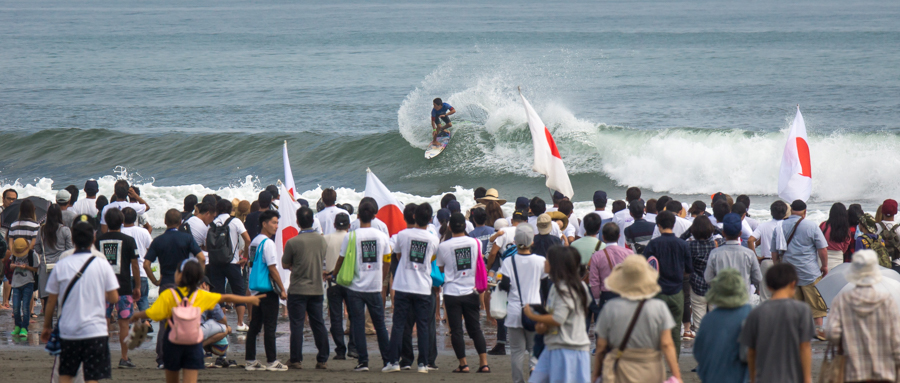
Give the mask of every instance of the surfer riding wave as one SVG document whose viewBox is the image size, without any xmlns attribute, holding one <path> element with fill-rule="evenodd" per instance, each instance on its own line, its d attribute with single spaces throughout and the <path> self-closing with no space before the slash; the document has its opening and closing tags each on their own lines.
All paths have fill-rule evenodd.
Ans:
<svg viewBox="0 0 900 383">
<path fill-rule="evenodd" d="M 449 116 L 457 112 L 450 104 L 443 102 L 441 98 L 435 98 L 433 101 L 433 108 L 431 111 L 431 123 L 433 130 L 433 140 L 431 144 L 433 146 L 438 146 L 440 145 L 437 140 L 438 135 L 452 126 Z M 442 120 L 446 124 L 440 125 Z"/>
</svg>

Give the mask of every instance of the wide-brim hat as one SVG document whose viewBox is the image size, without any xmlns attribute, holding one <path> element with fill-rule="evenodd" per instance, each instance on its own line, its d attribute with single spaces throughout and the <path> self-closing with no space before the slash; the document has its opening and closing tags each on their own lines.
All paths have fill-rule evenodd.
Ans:
<svg viewBox="0 0 900 383">
<path fill-rule="evenodd" d="M 479 198 L 476 201 L 479 203 L 486 203 L 486 201 L 496 201 L 498 204 L 503 205 L 507 203 L 507 200 L 499 198 L 499 194 L 497 189 L 491 188 L 486 191 L 485 197 Z"/>
<path fill-rule="evenodd" d="M 736 308 L 746 305 L 749 300 L 749 293 L 743 277 L 738 270 L 731 268 L 726 268 L 718 273 L 715 278 L 710 281 L 710 287 L 705 296 L 708 303 L 715 306 L 725 308 Z"/>
<path fill-rule="evenodd" d="M 29 249 L 29 245 L 27 240 L 23 238 L 18 238 L 14 240 L 13 245 L 11 249 L 12 254 L 16 257 L 19 258 L 25 257 L 28 253 Z"/>
<path fill-rule="evenodd" d="M 569 226 L 568 225 L 569 223 L 569 219 L 564 213 L 558 211 L 552 212 L 548 213 L 551 218 L 554 222 L 558 220 L 563 222 L 563 229 L 564 229 Z"/>
<path fill-rule="evenodd" d="M 644 257 L 640 255 L 630 255 L 621 263 L 615 266 L 609 277 L 608 276 L 604 282 L 608 289 L 626 299 L 633 300 L 640 300 L 653 298 L 660 293 L 661 289 L 657 282 L 659 275 L 657 271 L 653 269 Z"/>
<path fill-rule="evenodd" d="M 880 282 L 882 278 L 878 265 L 878 257 L 876 251 L 867 249 L 858 251 L 853 255 L 849 270 L 845 275 L 846 282 L 859 286 L 871 286 Z"/>
</svg>

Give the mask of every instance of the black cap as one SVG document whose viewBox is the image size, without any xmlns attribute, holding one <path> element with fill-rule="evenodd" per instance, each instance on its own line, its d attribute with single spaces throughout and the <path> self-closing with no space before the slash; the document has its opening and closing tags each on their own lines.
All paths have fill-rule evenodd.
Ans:
<svg viewBox="0 0 900 383">
<path fill-rule="evenodd" d="M 558 201 L 562 200 L 566 198 L 561 192 L 557 191 L 555 191 L 553 195 L 553 199 L 554 201 Z"/>
<path fill-rule="evenodd" d="M 340 213 L 335 216 L 334 221 L 334 225 L 335 229 L 342 230 L 349 228 L 350 222 L 349 215 L 344 213 Z"/>
<path fill-rule="evenodd" d="M 528 214 L 527 210 L 516 210 L 513 214 L 511 219 L 514 220 L 525 222 L 528 220 Z"/>
<path fill-rule="evenodd" d="M 515 205 L 515 209 L 517 210 L 528 209 L 530 204 L 530 200 L 526 197 L 518 197 L 516 200 Z"/>
<path fill-rule="evenodd" d="M 451 214 L 448 226 L 451 230 L 451 232 L 455 233 L 464 232 L 466 227 L 466 219 L 464 215 L 458 212 L 456 212 Z"/>
<path fill-rule="evenodd" d="M 460 212 L 461 210 L 461 206 L 459 202 L 455 200 L 453 200 L 448 202 L 447 207 L 447 208 L 451 213 L 456 212 Z"/>
<path fill-rule="evenodd" d="M 275 197 L 279 196 L 278 188 L 274 185 L 269 185 L 264 189 L 267 191 L 275 198 Z"/>
<path fill-rule="evenodd" d="M 593 202 L 596 203 L 600 203 L 604 204 L 606 203 L 608 198 L 606 192 L 601 190 L 595 191 L 595 192 L 593 196 Z"/>
<path fill-rule="evenodd" d="M 791 203 L 791 207 L 792 211 L 804 211 L 808 208 L 805 202 L 801 200 L 796 200 Z"/>
<path fill-rule="evenodd" d="M 439 222 L 443 223 L 444 222 L 448 222 L 450 218 L 451 214 L 450 210 L 445 208 L 438 210 L 438 211 L 436 215 Z"/>
<path fill-rule="evenodd" d="M 208 277 L 204 275 L 201 281 L 201 284 L 204 283 L 208 285 L 209 286 L 209 290 L 215 290 L 215 288 L 213 284 L 210 281 Z"/>
<path fill-rule="evenodd" d="M 302 198 L 298 198 L 297 201 L 301 206 L 305 207 L 309 207 L 309 205 L 308 201 Z"/>
<path fill-rule="evenodd" d="M 99 190 L 99 186 L 97 181 L 93 179 L 89 179 L 85 184 L 84 187 L 84 191 L 89 194 L 93 194 L 98 192 Z"/>
</svg>

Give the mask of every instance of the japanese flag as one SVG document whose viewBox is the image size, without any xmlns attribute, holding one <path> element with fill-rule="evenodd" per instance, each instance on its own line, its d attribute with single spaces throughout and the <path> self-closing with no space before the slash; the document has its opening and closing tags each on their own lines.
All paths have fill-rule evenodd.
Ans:
<svg viewBox="0 0 900 383">
<path fill-rule="evenodd" d="M 295 236 L 299 233 L 298 225 L 296 219 L 296 211 L 300 208 L 300 204 L 296 201 L 294 181 L 287 151 L 286 140 L 283 149 L 283 157 L 285 177 L 285 183 L 279 183 L 279 192 L 280 196 L 278 204 L 278 211 L 280 216 L 278 228 L 275 239 L 276 251 L 277 257 L 280 261 L 284 253 L 284 247 L 287 241 Z M 290 278 L 290 270 L 279 268 L 279 271 L 284 287 L 288 289 Z"/>
<path fill-rule="evenodd" d="M 386 187 L 371 170 L 367 169 L 367 174 L 366 187 L 364 196 L 373 198 L 378 205 L 379 209 L 376 217 L 387 225 L 391 237 L 407 227 L 403 217 L 403 204 L 396 199 Z"/>
<path fill-rule="evenodd" d="M 534 151 L 534 161 L 533 170 L 546 176 L 546 186 L 551 189 L 559 192 L 571 199 L 574 194 L 566 169 L 553 137 L 534 109 L 520 91 L 520 96 L 525 108 L 528 122 L 533 141 Z"/>
<path fill-rule="evenodd" d="M 779 197 L 787 201 L 801 200 L 805 202 L 810 197 L 812 186 L 810 153 L 804 120 L 798 106 L 796 115 L 791 127 L 784 150 L 780 170 L 778 192 Z"/>
</svg>

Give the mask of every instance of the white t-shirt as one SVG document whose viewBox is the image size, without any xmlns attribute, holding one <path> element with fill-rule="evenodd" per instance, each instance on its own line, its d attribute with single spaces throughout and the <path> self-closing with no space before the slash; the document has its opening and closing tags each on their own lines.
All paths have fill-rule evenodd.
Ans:
<svg viewBox="0 0 900 383">
<path fill-rule="evenodd" d="M 455 237 L 441 243 L 438 248 L 436 263 L 438 267 L 444 267 L 445 278 L 445 282 L 442 288 L 444 295 L 455 296 L 462 296 L 469 295 L 475 292 L 475 276 L 478 261 L 476 257 L 479 257 L 481 253 L 479 240 L 465 236 L 460 237 Z"/>
<path fill-rule="evenodd" d="M 781 230 L 783 221 L 772 219 L 770 220 L 759 224 L 752 234 L 753 237 L 760 240 L 760 244 L 757 248 L 760 250 L 757 254 L 761 257 L 771 259 L 771 245 L 773 234 L 776 229 Z"/>
<path fill-rule="evenodd" d="M 109 203 L 105 206 L 102 212 L 100 221 L 101 225 L 106 225 L 105 216 L 108 210 L 112 208 L 116 208 L 121 210 L 127 207 L 130 207 L 135 210 L 138 215 L 141 215 L 146 212 L 146 205 L 139 203 L 134 203 L 123 201 L 117 201 Z"/>
<path fill-rule="evenodd" d="M 410 228 L 397 233 L 394 240 L 395 247 L 393 252 L 400 255 L 392 287 L 394 290 L 414 294 L 430 295 L 432 286 L 431 270 L 432 266 L 432 261 L 437 253 L 439 242 L 438 237 L 425 230 L 414 228 Z"/>
<path fill-rule="evenodd" d="M 378 218 L 374 218 L 371 222 L 371 227 L 376 229 L 380 231 L 387 236 L 390 236 L 388 228 L 386 224 Z M 357 218 L 357 220 L 352 221 L 350 227 L 350 231 L 356 230 L 360 228 L 360 222 Z"/>
<path fill-rule="evenodd" d="M 255 261 L 256 251 L 260 244 L 265 239 L 267 239 L 263 245 L 263 251 L 262 255 L 266 266 L 276 266 L 276 268 L 281 269 L 278 265 L 278 257 L 276 252 L 275 241 L 267 237 L 263 234 L 260 234 L 252 240 L 248 251 L 250 252 L 249 258 Z M 255 295 L 259 293 L 251 290 L 251 294 Z"/>
<path fill-rule="evenodd" d="M 503 234 L 498 236 L 493 243 L 493 246 L 499 249 L 497 254 L 502 254 L 505 250 L 510 244 L 515 244 L 514 238 L 516 230 L 516 227 L 512 226 L 509 226 L 502 229 Z"/>
<path fill-rule="evenodd" d="M 76 213 L 76 215 L 86 214 L 92 217 L 96 217 L 98 210 L 96 207 L 96 198 L 93 199 L 86 198 L 77 200 L 73 206 L 69 209 Z"/>
<path fill-rule="evenodd" d="M 134 239 L 137 246 L 137 251 L 139 258 L 138 262 L 139 262 L 140 277 L 145 278 L 147 277 L 146 272 L 143 267 L 144 257 L 152 241 L 152 238 L 150 234 L 145 228 L 136 226 L 127 227 L 123 226 L 121 230 L 122 233 L 132 237 Z"/>
<path fill-rule="evenodd" d="M 574 222 L 574 218 L 570 217 L 568 223 L 567 227 L 562 231 L 565 236 L 568 237 L 575 237 L 577 232 L 577 227 Z"/>
<path fill-rule="evenodd" d="M 326 248 L 325 271 L 333 271 L 339 257 L 342 244 L 348 233 L 347 231 L 337 231 L 330 234 L 324 235 L 326 242 Z"/>
<path fill-rule="evenodd" d="M 684 218 L 676 216 L 676 221 L 673 227 L 673 232 L 676 237 L 679 237 L 686 232 L 689 231 L 692 224 L 692 222 Z M 657 225 L 654 229 L 651 239 L 654 239 L 660 236 L 659 226 Z"/>
<path fill-rule="evenodd" d="M 237 264 L 240 259 L 240 251 L 243 249 L 239 247 L 239 241 L 242 235 L 246 230 L 243 224 L 239 219 L 235 218 L 230 221 L 229 225 L 231 246 L 231 250 L 233 253 L 233 258 L 230 264 Z M 227 214 L 221 214 L 212 221 L 218 225 L 223 225 L 231 216 Z M 193 223 L 191 225 L 192 232 L 194 230 Z M 204 244 L 205 242 L 205 234 L 204 236 Z"/>
<path fill-rule="evenodd" d="M 745 217 L 745 222 L 750 226 L 751 230 L 755 231 L 758 227 L 760 225 L 759 221 L 755 219 L 748 216 L 749 217 Z"/>
<path fill-rule="evenodd" d="M 499 273 L 510 278 L 510 290 L 508 296 L 508 301 L 507 316 L 505 320 L 505 326 L 512 328 L 522 328 L 521 317 L 521 312 L 523 307 L 522 302 L 529 304 L 540 304 L 540 280 L 548 276 L 544 271 L 545 257 L 538 255 L 525 255 L 517 254 L 502 261 Z M 515 259 L 519 280 L 521 283 L 521 289 L 524 299 L 520 299 L 514 270 L 512 262 Z"/>
<path fill-rule="evenodd" d="M 62 309 L 59 322 L 60 338 L 67 340 L 78 340 L 108 336 L 106 317 L 106 292 L 118 290 L 119 286 L 115 273 L 108 262 L 104 262 L 105 258 L 103 254 L 93 249 L 91 253 L 76 253 L 61 259 L 50 274 L 46 286 L 46 292 L 58 295 L 57 305 L 62 304 L 68 284 L 83 266 L 91 255 L 100 258 L 93 261 L 71 290 L 70 295 Z"/>
<path fill-rule="evenodd" d="M 355 230 L 356 234 L 356 266 L 357 270 L 349 289 L 358 292 L 381 292 L 383 285 L 383 265 L 384 261 L 391 253 L 388 236 L 377 229 L 369 227 Z M 346 252 L 350 236 L 349 234 L 342 242 L 340 257 L 342 258 Z"/>
<path fill-rule="evenodd" d="M 330 234 L 335 232 L 334 224 L 334 220 L 335 216 L 341 213 L 348 214 L 346 210 L 339 208 L 335 206 L 326 207 L 315 215 L 315 218 L 318 219 L 321 227 L 321 232 L 325 235 Z"/>
<path fill-rule="evenodd" d="M 610 211 L 602 210 L 604 211 L 597 211 L 591 212 L 598 215 L 601 219 L 601 234 L 602 232 L 602 227 L 605 223 L 615 221 L 614 216 Z M 579 225 L 576 233 L 578 237 L 584 237 L 586 233 L 584 226 L 584 220 L 583 217 Z"/>
</svg>

